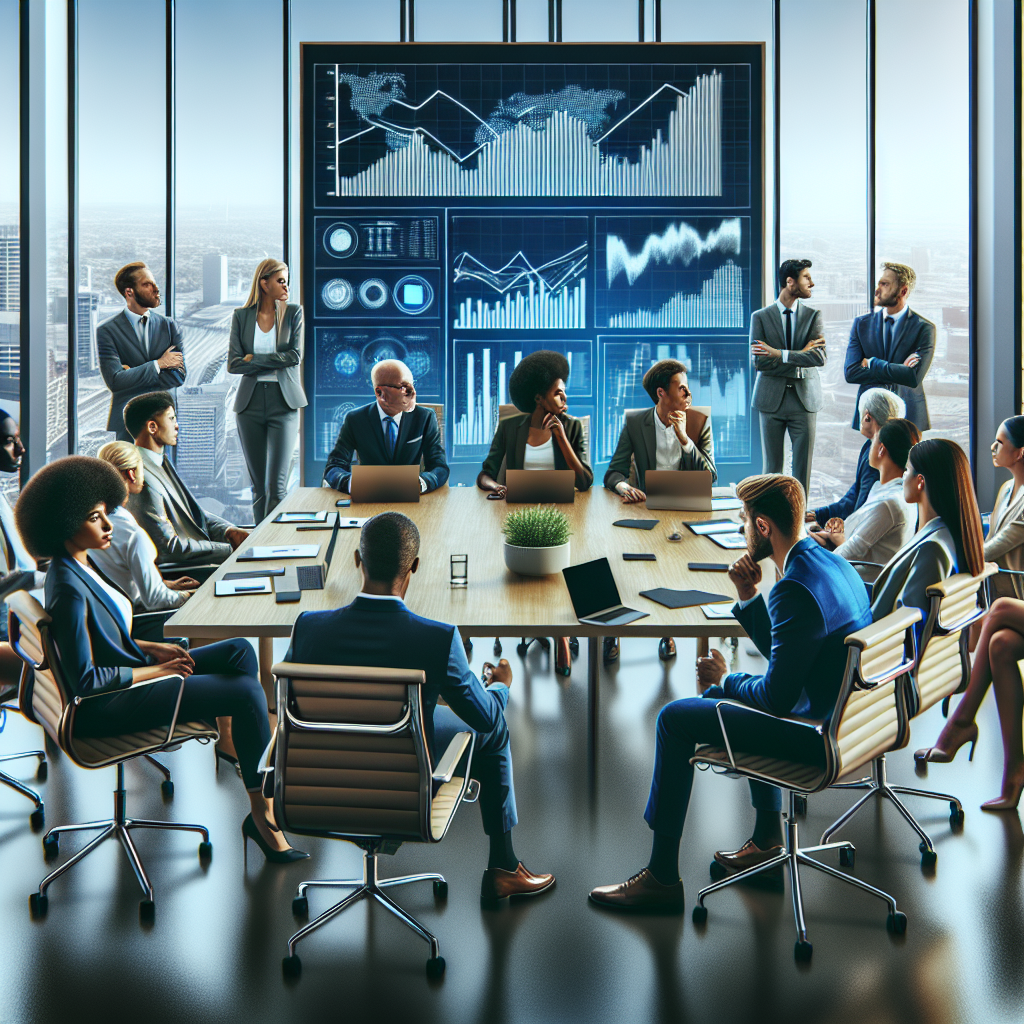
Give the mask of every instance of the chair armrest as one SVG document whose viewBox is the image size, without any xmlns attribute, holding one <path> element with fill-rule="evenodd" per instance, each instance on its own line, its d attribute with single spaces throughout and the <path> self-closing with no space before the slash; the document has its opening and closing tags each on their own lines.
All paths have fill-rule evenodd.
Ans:
<svg viewBox="0 0 1024 1024">
<path fill-rule="evenodd" d="M 466 731 L 458 733 L 453 737 L 444 754 L 434 769 L 432 777 L 433 781 L 444 783 L 450 782 L 456 768 L 473 738 L 473 732 Z"/>
<path fill-rule="evenodd" d="M 747 712 L 764 716 L 777 721 L 784 721 L 793 724 L 813 729 L 818 735 L 822 735 L 823 723 L 819 721 L 795 716 L 779 716 L 736 700 L 728 699 L 719 699 L 716 705 L 716 713 L 726 750 L 732 767 L 737 767 L 731 744 L 729 740 L 722 713 L 723 707 L 734 707 L 742 709 Z"/>
<path fill-rule="evenodd" d="M 275 730 L 270 740 L 259 761 L 257 768 L 258 773 L 265 775 L 274 771 L 274 767 L 271 762 L 276 748 L 277 736 L 277 731 Z"/>
<path fill-rule="evenodd" d="M 170 680 L 177 680 L 178 688 L 174 703 L 173 711 L 166 738 L 163 745 L 171 742 L 175 730 L 185 681 L 185 677 L 177 674 L 170 674 L 130 685 L 131 690 L 146 687 Z M 113 693 L 121 693 L 127 688 L 84 696 L 75 697 L 69 706 L 68 710 L 72 722 L 78 707 L 88 702 L 94 702 L 108 697 Z"/>
<path fill-rule="evenodd" d="M 880 569 L 884 568 L 884 564 L 865 560 L 852 559 L 848 561 L 851 566 L 862 566 Z"/>
<path fill-rule="evenodd" d="M 360 733 L 367 734 L 388 735 L 396 733 L 405 728 L 411 720 L 412 708 L 408 704 L 404 706 L 404 713 L 398 721 L 390 724 L 344 724 L 328 722 L 310 722 L 298 718 L 285 706 L 284 711 L 290 724 L 295 728 L 302 731 L 319 732 L 332 732 L 346 734 L 353 734 Z M 279 703 L 278 711 L 279 715 L 282 709 Z"/>
</svg>

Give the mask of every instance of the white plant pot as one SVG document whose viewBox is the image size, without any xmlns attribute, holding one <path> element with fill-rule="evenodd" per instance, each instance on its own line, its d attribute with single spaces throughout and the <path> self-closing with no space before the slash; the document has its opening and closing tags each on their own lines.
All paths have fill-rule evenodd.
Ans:
<svg viewBox="0 0 1024 1024">
<path fill-rule="evenodd" d="M 509 570 L 518 574 L 530 576 L 542 576 L 556 574 L 570 565 L 570 541 L 558 546 L 538 547 L 528 547 L 511 545 L 506 542 L 504 546 L 504 561 Z"/>
</svg>

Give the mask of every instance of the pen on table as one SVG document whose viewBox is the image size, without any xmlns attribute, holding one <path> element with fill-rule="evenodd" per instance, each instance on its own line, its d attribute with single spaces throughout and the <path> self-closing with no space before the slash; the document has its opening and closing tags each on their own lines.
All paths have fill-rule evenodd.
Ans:
<svg viewBox="0 0 1024 1024">
<path fill-rule="evenodd" d="M 261 584 L 257 586 L 242 586 L 236 585 L 233 591 L 237 593 L 242 592 L 255 592 L 264 590 L 265 585 Z"/>
</svg>

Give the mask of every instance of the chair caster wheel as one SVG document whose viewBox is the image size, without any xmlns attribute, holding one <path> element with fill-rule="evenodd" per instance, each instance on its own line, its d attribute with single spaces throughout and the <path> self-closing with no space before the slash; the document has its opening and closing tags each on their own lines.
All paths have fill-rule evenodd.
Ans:
<svg viewBox="0 0 1024 1024">
<path fill-rule="evenodd" d="M 496 639 L 493 646 L 493 654 L 496 656 L 501 656 L 503 648 L 500 639 Z"/>
<path fill-rule="evenodd" d="M 526 654 L 528 649 L 528 644 L 521 642 L 517 644 L 516 651 L 519 656 L 523 658 Z"/>
<path fill-rule="evenodd" d="M 580 646 L 579 639 L 575 637 L 570 637 L 570 648 L 571 654 L 575 657 L 579 656 Z"/>
<path fill-rule="evenodd" d="M 957 830 L 962 830 L 965 816 L 962 807 L 951 801 L 950 804 L 950 824 L 952 829 Z"/>
<path fill-rule="evenodd" d="M 794 949 L 794 956 L 797 961 L 803 963 L 809 963 L 812 957 L 813 947 L 808 941 L 796 941 Z"/>
<path fill-rule="evenodd" d="M 794 807 L 796 815 L 806 816 L 807 812 L 807 801 L 806 796 L 800 795 L 796 795 L 794 798 Z"/>
<path fill-rule="evenodd" d="M 446 899 L 448 895 L 448 885 L 447 881 L 434 879 L 433 884 L 433 888 L 434 896 L 442 899 Z"/>
<path fill-rule="evenodd" d="M 292 902 L 292 914 L 297 918 L 303 919 L 308 918 L 309 911 L 308 904 L 308 898 L 304 896 L 299 897 L 295 897 Z"/>
<path fill-rule="evenodd" d="M 723 880 L 729 873 L 717 860 L 713 860 L 709 867 L 709 874 L 712 881 L 717 882 Z"/>
<path fill-rule="evenodd" d="M 851 848 L 841 848 L 839 854 L 839 864 L 844 867 L 855 868 L 855 850 Z"/>
<path fill-rule="evenodd" d="M 45 821 L 45 813 L 44 809 L 41 805 L 30 814 L 30 826 L 34 832 L 38 832 L 43 828 Z"/>
<path fill-rule="evenodd" d="M 32 919 L 39 920 L 46 917 L 48 906 L 48 895 L 37 892 L 30 893 L 29 902 L 30 912 Z"/>
<path fill-rule="evenodd" d="M 906 933 L 907 923 L 907 918 L 904 913 L 897 911 L 888 914 L 886 923 L 887 929 L 891 934 L 900 935 Z"/>
<path fill-rule="evenodd" d="M 46 781 L 48 774 L 48 765 L 46 761 L 41 761 L 38 766 L 35 777 L 37 781 L 41 782 Z"/>
<path fill-rule="evenodd" d="M 296 955 L 292 955 L 284 958 L 282 962 L 282 970 L 285 978 L 298 978 L 301 974 L 301 959 Z"/>
<path fill-rule="evenodd" d="M 55 859 L 59 853 L 59 839 L 57 835 L 44 837 L 42 842 L 44 858 L 48 861 Z"/>
<path fill-rule="evenodd" d="M 438 956 L 427 960 L 426 965 L 426 973 L 428 978 L 433 979 L 440 979 L 444 975 L 446 967 L 446 963 L 443 957 Z"/>
<path fill-rule="evenodd" d="M 160 787 L 162 796 L 165 801 L 169 801 L 173 798 L 174 790 L 174 785 L 172 780 L 169 779 L 162 782 Z"/>
<path fill-rule="evenodd" d="M 208 863 L 212 860 L 213 852 L 213 847 L 211 842 L 207 841 L 201 841 L 198 847 L 198 855 L 201 862 Z"/>
<path fill-rule="evenodd" d="M 706 907 L 700 904 L 694 906 L 692 913 L 692 920 L 695 925 L 702 925 L 706 923 L 708 914 Z"/>
<path fill-rule="evenodd" d="M 935 867 L 937 860 L 937 854 L 935 850 L 930 850 L 921 843 L 920 848 L 922 853 L 921 860 L 921 865 L 922 869 L 930 869 Z"/>
<path fill-rule="evenodd" d="M 146 925 L 153 925 L 155 918 L 155 904 L 153 900 L 145 899 L 139 903 L 139 919 L 141 924 Z"/>
</svg>

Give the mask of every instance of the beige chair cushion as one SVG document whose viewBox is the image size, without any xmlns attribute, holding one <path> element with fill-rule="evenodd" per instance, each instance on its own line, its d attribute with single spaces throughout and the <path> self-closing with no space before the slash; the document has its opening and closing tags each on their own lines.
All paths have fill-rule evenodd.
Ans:
<svg viewBox="0 0 1024 1024">
<path fill-rule="evenodd" d="M 824 769 L 811 765 L 772 758 L 757 754 L 735 753 L 736 766 L 748 771 L 770 776 L 795 790 L 811 792 L 819 787 L 825 776 Z M 694 756 L 691 760 L 691 764 L 705 764 L 728 769 L 732 768 L 727 750 L 709 745 L 703 745 L 698 747 Z"/>
<path fill-rule="evenodd" d="M 462 777 L 454 777 L 448 782 L 443 784 L 433 798 L 431 804 L 431 837 L 436 841 L 440 840 L 445 833 L 458 806 L 464 781 Z"/>
<path fill-rule="evenodd" d="M 74 738 L 72 754 L 85 766 L 99 766 L 131 756 L 135 752 L 148 752 L 165 744 L 167 733 L 166 728 L 156 728 L 148 731 L 109 737 Z M 216 740 L 218 733 L 207 722 L 178 722 L 171 742 L 176 743 L 204 737 Z"/>
</svg>

